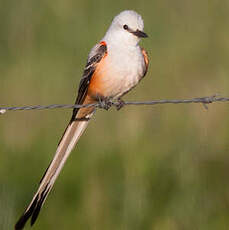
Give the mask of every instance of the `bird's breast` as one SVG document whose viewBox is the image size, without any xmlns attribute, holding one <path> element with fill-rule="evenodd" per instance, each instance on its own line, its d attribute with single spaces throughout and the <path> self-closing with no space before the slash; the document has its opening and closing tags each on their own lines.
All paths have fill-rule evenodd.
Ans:
<svg viewBox="0 0 229 230">
<path fill-rule="evenodd" d="M 115 98 L 119 97 L 127 92 L 137 84 L 142 77 L 144 72 L 144 60 L 142 54 L 139 49 L 134 49 L 132 50 L 118 51 L 108 50 L 108 54 L 98 65 L 95 71 L 91 80 L 89 88 L 89 92 L 95 96 L 99 96 L 111 98 Z"/>
</svg>

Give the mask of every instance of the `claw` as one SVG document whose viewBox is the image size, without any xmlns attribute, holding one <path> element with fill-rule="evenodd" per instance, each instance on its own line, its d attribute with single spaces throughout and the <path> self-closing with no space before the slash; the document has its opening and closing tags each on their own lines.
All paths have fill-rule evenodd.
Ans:
<svg viewBox="0 0 229 230">
<path fill-rule="evenodd" d="M 99 107 L 106 110 L 110 110 L 108 109 L 112 106 L 112 102 L 108 99 L 104 98 L 106 99 L 103 99 L 99 98 Z"/>
<path fill-rule="evenodd" d="M 125 101 L 124 101 L 120 98 L 118 98 L 116 106 L 116 109 L 119 110 L 125 105 Z"/>
</svg>

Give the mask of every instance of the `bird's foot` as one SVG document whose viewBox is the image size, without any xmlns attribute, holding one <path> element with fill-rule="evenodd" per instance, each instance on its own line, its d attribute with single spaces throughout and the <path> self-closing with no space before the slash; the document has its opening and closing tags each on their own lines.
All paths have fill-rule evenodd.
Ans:
<svg viewBox="0 0 229 230">
<path fill-rule="evenodd" d="M 125 105 L 125 101 L 123 101 L 120 97 L 119 99 L 118 97 L 117 102 L 115 105 L 117 110 L 119 110 Z"/>
<path fill-rule="evenodd" d="M 99 98 L 99 108 L 106 109 L 104 110 L 109 110 L 112 105 L 113 104 L 111 100 L 106 98 L 103 99 Z"/>
</svg>

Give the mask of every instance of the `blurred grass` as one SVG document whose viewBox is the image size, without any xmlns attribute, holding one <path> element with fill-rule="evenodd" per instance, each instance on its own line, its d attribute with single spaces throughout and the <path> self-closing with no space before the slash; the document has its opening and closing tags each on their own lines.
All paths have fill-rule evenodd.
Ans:
<svg viewBox="0 0 229 230">
<path fill-rule="evenodd" d="M 78 229 L 153 229 L 158 230 L 229 229 L 229 186 L 228 179 L 229 157 L 229 131 L 228 104 L 210 104 L 208 112 L 200 105 L 171 105 L 152 107 L 129 107 L 119 111 L 99 111 L 68 161 L 44 207 L 34 229 Z M 72 103 L 75 99 L 77 87 L 89 50 L 104 34 L 114 16 L 124 9 L 134 9 L 143 16 L 145 23 L 145 31 L 151 36 L 141 43 L 150 54 L 150 67 L 146 78 L 126 98 L 134 100 L 141 100 L 206 96 L 219 93 L 223 96 L 228 96 L 229 84 L 229 26 L 229 1 L 186 0 L 182 1 L 111 1 L 99 0 L 94 2 L 79 0 L 54 1 L 13 0 L 0 2 L 0 105 L 19 105 L 61 103 Z M 50 111 L 10 112 L 0 118 L 0 229 L 11 229 L 16 220 L 30 200 L 37 187 L 37 184 L 53 155 L 58 141 L 71 114 L 71 110 L 53 110 Z"/>
</svg>

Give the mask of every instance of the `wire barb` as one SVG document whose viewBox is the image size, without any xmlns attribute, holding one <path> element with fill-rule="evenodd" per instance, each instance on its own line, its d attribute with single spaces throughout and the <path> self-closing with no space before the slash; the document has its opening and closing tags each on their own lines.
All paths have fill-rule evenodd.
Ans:
<svg viewBox="0 0 229 230">
<path fill-rule="evenodd" d="M 3 114 L 7 111 L 5 109 L 0 109 L 0 114 Z"/>
<path fill-rule="evenodd" d="M 100 100 L 98 103 L 81 105 L 74 104 L 76 105 L 62 104 L 53 104 L 45 106 L 40 105 L 34 106 L 27 106 L 15 107 L 17 106 L 11 107 L 0 107 L 0 115 L 5 113 L 6 111 L 27 110 L 37 110 L 54 109 L 58 109 L 63 108 L 67 109 L 80 108 L 96 107 L 102 109 L 100 108 L 107 110 L 111 107 L 113 106 L 117 108 L 118 109 L 120 109 L 125 106 L 134 105 L 148 105 L 169 104 L 180 104 L 195 103 L 199 103 L 203 105 L 205 109 L 208 109 L 207 104 L 218 102 L 228 102 L 229 98 L 223 97 L 219 97 L 218 94 L 214 94 L 216 95 L 205 97 L 196 98 L 188 99 L 172 99 L 170 100 L 166 99 L 160 100 L 144 101 L 140 102 L 132 101 L 134 102 L 129 101 L 125 101 L 119 100 L 115 101 L 109 100 Z M 121 102 L 121 107 L 120 105 Z"/>
</svg>

